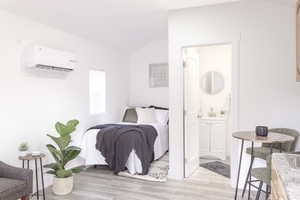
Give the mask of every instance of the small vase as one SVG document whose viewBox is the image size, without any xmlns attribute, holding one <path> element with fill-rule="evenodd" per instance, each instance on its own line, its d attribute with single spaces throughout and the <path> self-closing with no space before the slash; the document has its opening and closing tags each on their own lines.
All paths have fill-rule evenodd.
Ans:
<svg viewBox="0 0 300 200">
<path fill-rule="evenodd" d="M 73 176 L 66 178 L 60 178 L 54 177 L 52 189 L 54 194 L 59 195 L 66 195 L 71 193 L 73 189 L 73 185 L 74 183 Z"/>
<path fill-rule="evenodd" d="M 268 135 L 268 127 L 264 126 L 256 126 L 256 135 L 260 137 L 267 137 Z"/>
</svg>

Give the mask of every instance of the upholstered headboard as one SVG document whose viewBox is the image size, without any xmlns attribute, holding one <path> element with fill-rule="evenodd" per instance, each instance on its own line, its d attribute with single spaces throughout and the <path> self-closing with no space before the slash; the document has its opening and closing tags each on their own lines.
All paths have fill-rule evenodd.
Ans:
<svg viewBox="0 0 300 200">
<path fill-rule="evenodd" d="M 152 105 L 150 106 L 149 107 L 149 108 L 153 108 L 161 110 L 170 110 L 168 108 L 160 107 Z"/>
</svg>

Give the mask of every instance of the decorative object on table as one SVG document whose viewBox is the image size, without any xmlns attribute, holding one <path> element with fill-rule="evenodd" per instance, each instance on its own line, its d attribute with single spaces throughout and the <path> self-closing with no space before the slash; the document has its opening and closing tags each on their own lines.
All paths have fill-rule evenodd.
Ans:
<svg viewBox="0 0 300 200">
<path fill-rule="evenodd" d="M 54 174 L 53 192 L 57 195 L 66 195 L 72 192 L 73 188 L 73 173 L 78 173 L 85 167 L 81 166 L 69 169 L 66 168 L 67 163 L 73 160 L 80 154 L 81 150 L 79 147 L 73 146 L 69 146 L 71 142 L 71 134 L 76 130 L 76 126 L 79 124 L 79 120 L 69 120 L 66 125 L 59 122 L 55 123 L 55 127 L 60 137 L 55 137 L 48 134 L 47 136 L 51 138 L 56 144 L 58 148 L 50 144 L 47 145 L 47 147 L 50 152 L 55 160 L 56 161 L 43 167 L 52 169 L 46 172 L 49 174 Z"/>
<path fill-rule="evenodd" d="M 40 156 L 42 153 L 39 151 L 31 151 L 31 155 L 34 156 Z"/>
<path fill-rule="evenodd" d="M 155 64 L 150 64 L 149 67 L 149 84 L 150 88 L 168 87 L 168 67 L 168 63 L 159 63 Z"/>
<path fill-rule="evenodd" d="M 20 152 L 20 156 L 25 156 L 30 153 L 29 152 L 28 149 L 29 151 L 29 146 L 27 142 L 24 142 L 20 144 L 18 149 Z"/>
<path fill-rule="evenodd" d="M 226 115 L 226 111 L 224 110 L 220 110 L 220 116 L 224 117 Z"/>
<path fill-rule="evenodd" d="M 210 112 L 208 114 L 209 117 L 216 117 L 217 115 L 217 114 L 214 110 L 214 108 L 210 108 Z"/>
<path fill-rule="evenodd" d="M 30 197 L 32 193 L 33 179 L 33 174 L 32 170 L 19 168 L 8 165 L 0 161 L 0 180 L 1 178 L 0 185 L 0 199 L 3 200 L 20 199 L 25 200 L 29 200 Z"/>
<path fill-rule="evenodd" d="M 268 135 L 268 127 L 264 126 L 256 126 L 256 135 L 260 137 L 267 137 Z"/>
<path fill-rule="evenodd" d="M 40 153 L 40 155 L 36 156 L 31 155 L 33 154 L 28 154 L 25 156 L 19 156 L 19 160 L 23 161 L 22 162 L 22 167 L 25 168 L 25 162 L 27 162 L 27 169 L 31 168 L 30 167 L 30 161 L 34 161 L 35 165 L 35 169 L 36 187 L 36 192 L 37 200 L 39 200 L 39 180 L 38 165 L 38 161 L 40 162 L 40 166 L 39 166 L 41 171 L 40 174 L 41 181 L 43 194 L 43 200 L 45 200 L 45 192 L 44 181 L 43 164 L 42 160 L 45 156 L 45 154 Z"/>
</svg>

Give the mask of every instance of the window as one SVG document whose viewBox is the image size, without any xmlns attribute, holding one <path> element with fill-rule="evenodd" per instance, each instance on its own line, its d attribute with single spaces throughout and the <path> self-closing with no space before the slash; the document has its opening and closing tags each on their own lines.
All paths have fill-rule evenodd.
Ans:
<svg viewBox="0 0 300 200">
<path fill-rule="evenodd" d="M 90 114 L 97 114 L 104 113 L 106 110 L 106 75 L 104 71 L 96 70 L 91 70 L 89 73 L 89 85 L 90 105 Z"/>
</svg>

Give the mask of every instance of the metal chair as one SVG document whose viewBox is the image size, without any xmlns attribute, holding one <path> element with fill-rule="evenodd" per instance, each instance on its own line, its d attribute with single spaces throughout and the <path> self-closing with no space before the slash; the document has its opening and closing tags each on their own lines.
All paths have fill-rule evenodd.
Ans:
<svg viewBox="0 0 300 200">
<path fill-rule="evenodd" d="M 252 180 L 251 184 L 254 182 L 259 182 L 259 186 L 257 187 L 254 185 L 250 185 L 258 189 L 257 192 L 255 200 L 259 200 L 262 191 L 263 192 L 266 194 L 266 198 L 267 200 L 270 194 L 271 178 L 271 155 L 270 155 L 266 158 L 267 162 L 267 167 L 265 168 L 253 168 L 251 171 L 251 176 L 258 180 Z M 266 184 L 266 191 L 262 190 L 263 183 L 264 184 Z"/>
</svg>

